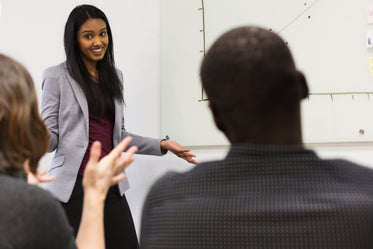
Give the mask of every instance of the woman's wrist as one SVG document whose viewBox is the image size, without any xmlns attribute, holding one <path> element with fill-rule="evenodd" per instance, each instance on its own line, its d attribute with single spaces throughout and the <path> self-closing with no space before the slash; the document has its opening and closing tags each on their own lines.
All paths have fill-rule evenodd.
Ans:
<svg viewBox="0 0 373 249">
<path fill-rule="evenodd" d="M 168 151 L 168 143 L 169 137 L 167 134 L 165 138 L 161 140 L 160 144 L 161 152 L 162 155 L 166 154 Z"/>
</svg>

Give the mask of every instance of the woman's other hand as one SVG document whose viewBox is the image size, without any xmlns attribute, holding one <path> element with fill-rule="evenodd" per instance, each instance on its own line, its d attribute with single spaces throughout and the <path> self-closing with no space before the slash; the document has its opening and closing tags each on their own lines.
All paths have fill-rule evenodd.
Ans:
<svg viewBox="0 0 373 249">
<path fill-rule="evenodd" d="M 197 156 L 195 155 L 190 153 L 190 149 L 186 149 L 183 147 L 178 143 L 174 141 L 168 140 L 162 140 L 161 143 L 161 148 L 165 150 L 168 150 L 175 154 L 177 156 L 189 162 L 190 163 L 196 164 L 198 163 L 194 158 Z"/>
</svg>

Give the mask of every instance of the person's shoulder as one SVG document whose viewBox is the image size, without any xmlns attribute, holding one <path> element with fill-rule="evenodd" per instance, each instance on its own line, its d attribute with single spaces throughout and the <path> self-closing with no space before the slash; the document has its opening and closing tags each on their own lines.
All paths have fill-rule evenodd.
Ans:
<svg viewBox="0 0 373 249">
<path fill-rule="evenodd" d="M 123 81 L 123 73 L 120 69 L 116 68 L 115 69 L 115 70 L 120 80 Z"/>
<path fill-rule="evenodd" d="M 56 215 L 61 215 L 60 205 L 56 199 L 47 191 L 37 186 L 29 185 L 26 180 L 14 177 L 4 175 L 0 175 L 0 187 L 2 191 L 0 191 L 0 210 L 8 210 L 8 218 L 12 217 L 16 217 L 26 215 L 30 217 L 38 217 L 41 215 L 44 217 L 52 217 Z"/>
<path fill-rule="evenodd" d="M 206 162 L 195 165 L 193 168 L 185 172 L 174 172 L 172 171 L 168 172 L 158 179 L 153 185 L 148 195 L 160 195 L 164 194 L 168 195 L 168 190 L 176 194 L 180 191 L 182 192 L 187 188 L 194 185 L 195 182 L 200 182 L 204 180 L 210 174 L 214 173 L 214 166 L 220 163 L 225 163 L 222 161 L 209 161 L 211 162 Z"/>
<path fill-rule="evenodd" d="M 45 85 L 53 86 L 55 87 L 59 86 L 59 88 L 63 88 L 65 85 L 66 79 L 66 75 L 68 75 L 68 71 L 67 67 L 66 62 L 63 62 L 59 64 L 45 69 L 42 78 L 42 89 L 44 89 Z"/>
<path fill-rule="evenodd" d="M 66 73 L 67 69 L 66 63 L 64 62 L 60 63 L 60 64 L 49 67 L 48 68 L 44 70 L 43 77 L 43 79 L 50 78 L 57 78 Z"/>
<path fill-rule="evenodd" d="M 0 216 L 0 236 L 12 237 L 11 245 L 24 245 L 25 241 L 31 240 L 41 248 L 47 248 L 46 245 L 50 245 L 50 248 L 76 248 L 74 245 L 74 239 L 72 235 L 72 231 L 69 225 L 65 214 L 59 202 L 47 191 L 37 186 L 29 185 L 26 180 L 5 175 L 0 175 L 0 187 L 2 191 L 0 191 L 0 211 L 6 212 L 6 215 Z M 7 243 L 6 238 L 0 240 L 0 248 L 2 246 L 1 242 Z M 18 238 L 19 233 L 24 235 Z M 18 224 L 16 227 L 10 224 Z M 51 220 L 53 220 L 53 225 L 50 224 Z M 36 239 L 45 237 L 43 240 Z M 17 248 L 26 248 L 24 247 L 14 247 Z"/>
<path fill-rule="evenodd" d="M 314 167 L 315 171 L 311 173 L 318 185 L 318 190 L 314 189 L 315 195 L 323 195 L 323 199 L 326 195 L 326 201 L 338 203 L 339 208 L 345 208 L 349 212 L 354 212 L 357 210 L 371 209 L 372 207 L 373 190 L 372 186 L 373 178 L 373 169 L 344 159 L 324 159 Z M 310 188 L 317 186 L 310 182 Z"/>
<path fill-rule="evenodd" d="M 373 169 L 370 167 L 359 164 L 348 160 L 342 159 L 325 159 L 321 161 L 325 164 L 332 165 L 333 165 L 332 169 L 334 169 L 333 171 L 336 176 L 343 177 L 346 181 L 347 182 L 354 183 L 354 182 L 359 185 L 363 185 L 367 184 L 369 187 L 373 181 Z"/>
<path fill-rule="evenodd" d="M 28 184 L 26 180 L 15 177 L 4 175 L 0 175 L 0 180 L 1 184 L 0 185 L 2 190 L 0 196 L 1 199 L 8 199 L 8 203 L 14 199 L 14 201 L 29 202 L 39 202 L 39 201 L 55 203 L 56 201 L 50 193 L 43 189 L 39 187 Z"/>
<path fill-rule="evenodd" d="M 115 68 L 116 72 L 119 74 L 123 74 L 121 69 L 120 69 L 116 67 Z"/>
<path fill-rule="evenodd" d="M 54 219 L 59 220 L 64 216 L 63 210 L 59 202 L 46 190 L 38 186 L 28 184 L 26 180 L 14 177 L 4 175 L 0 175 L 0 187 L 2 191 L 0 191 L 0 203 L 1 210 L 9 210 L 8 212 L 9 216 L 18 217 L 18 216 L 27 214 L 32 221 L 34 218 L 37 219 L 41 216 L 46 219 L 54 217 Z"/>
<path fill-rule="evenodd" d="M 150 193 L 153 192 L 157 192 L 160 190 L 170 187 L 176 183 L 181 179 L 183 178 L 185 173 L 180 173 L 172 171 L 170 171 L 166 173 L 158 179 L 155 182 L 152 186 L 151 189 Z"/>
</svg>

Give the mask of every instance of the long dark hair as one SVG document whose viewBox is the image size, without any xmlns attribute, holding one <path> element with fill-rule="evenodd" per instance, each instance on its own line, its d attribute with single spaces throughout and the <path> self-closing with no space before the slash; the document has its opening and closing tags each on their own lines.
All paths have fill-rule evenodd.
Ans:
<svg viewBox="0 0 373 249">
<path fill-rule="evenodd" d="M 114 100 L 117 99 L 123 102 L 123 87 L 116 71 L 113 52 L 113 42 L 111 29 L 107 17 L 101 10 L 94 6 L 90 5 L 79 5 L 72 10 L 65 25 L 64 40 L 64 45 L 65 49 L 67 66 L 70 73 L 80 86 L 85 94 L 88 104 L 95 115 L 102 115 L 102 106 L 100 102 L 94 94 L 93 87 L 94 80 L 88 71 L 80 55 L 80 51 L 77 39 L 77 33 L 85 22 L 89 19 L 102 19 L 106 24 L 107 32 L 109 41 L 107 49 L 103 59 L 97 62 L 97 69 L 99 77 L 99 86 L 106 109 L 112 112 L 115 110 Z"/>
</svg>

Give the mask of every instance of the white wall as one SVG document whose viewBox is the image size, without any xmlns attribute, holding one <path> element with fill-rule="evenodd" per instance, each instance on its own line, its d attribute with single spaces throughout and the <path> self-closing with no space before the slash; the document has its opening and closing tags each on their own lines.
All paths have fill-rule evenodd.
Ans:
<svg viewBox="0 0 373 249">
<path fill-rule="evenodd" d="M 147 136 L 158 137 L 160 133 L 160 44 L 160 0 L 151 0 L 133 1 L 129 0 L 119 1 L 108 0 L 103 5 L 103 1 L 85 1 L 96 4 L 105 11 L 111 24 L 115 41 L 115 53 L 118 67 L 124 71 L 125 77 L 125 96 L 127 105 L 125 117 L 127 129 L 132 132 Z M 40 90 L 41 73 L 45 67 L 59 63 L 63 58 L 63 49 L 62 45 L 63 27 L 69 12 L 79 1 L 58 1 L 36 0 L 32 1 L 22 0 L 2 0 L 2 16 L 0 16 L 0 26 L 4 35 L 0 41 L 0 51 L 8 53 L 26 64 L 35 79 L 36 87 Z M 127 171 L 131 187 L 127 194 L 137 230 L 139 227 L 143 202 L 147 192 L 154 181 L 168 170 L 185 171 L 191 169 L 191 165 L 171 154 L 162 157 L 144 156 L 136 156 L 136 160 Z M 346 144 L 312 145 L 322 157 L 343 157 L 373 167 L 373 142 L 363 144 Z M 195 147 L 192 152 L 198 155 L 197 160 L 202 161 L 224 158 L 228 147 Z M 17 14 L 17 24 L 18 30 L 7 30 L 6 18 L 10 18 Z M 48 167 L 52 153 L 43 158 L 41 165 L 44 169 Z M 30 13 L 26 10 L 40 8 L 43 15 L 38 19 L 34 12 Z M 43 49 L 45 43 L 54 50 L 48 52 Z M 28 28 L 27 24 L 34 22 L 38 24 Z M 118 6 L 119 12 L 113 10 L 112 5 Z M 23 57 L 31 51 L 33 56 Z M 30 14 L 32 19 L 22 18 Z M 11 5 L 12 13 L 8 12 Z M 56 25 L 51 25 L 54 21 Z"/>
</svg>

